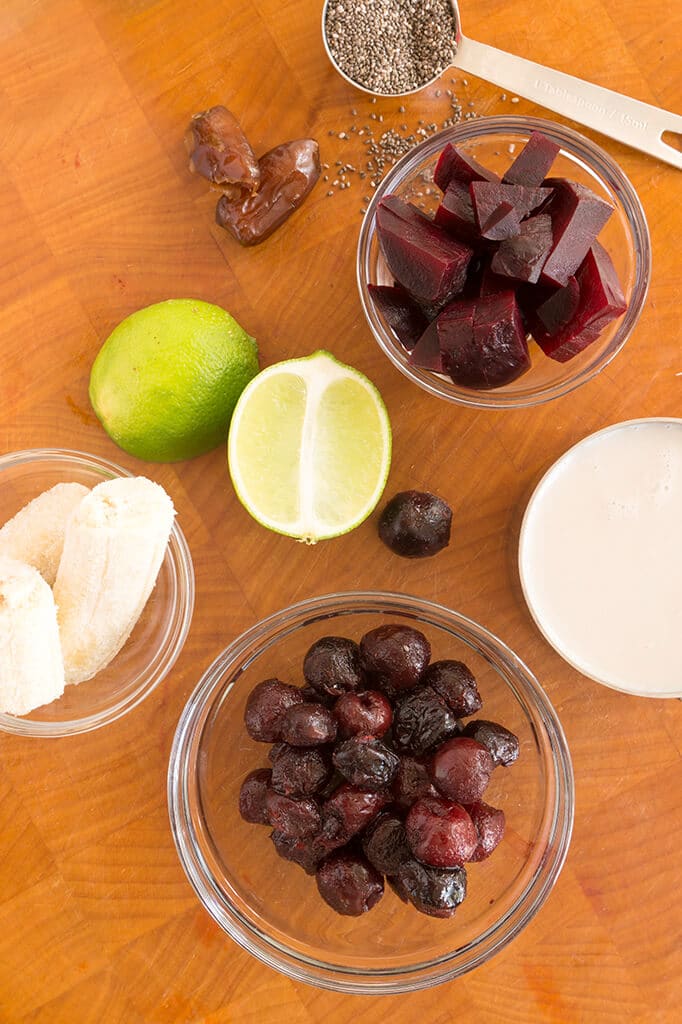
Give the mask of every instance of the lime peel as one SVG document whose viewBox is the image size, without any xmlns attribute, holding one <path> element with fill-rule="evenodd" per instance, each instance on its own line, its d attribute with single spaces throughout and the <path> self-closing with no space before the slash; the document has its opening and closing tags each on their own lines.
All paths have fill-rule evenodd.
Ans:
<svg viewBox="0 0 682 1024">
<path fill-rule="evenodd" d="M 362 523 L 375 508 L 384 489 L 391 461 L 391 429 L 387 411 L 378 390 L 364 375 L 321 350 L 307 357 L 277 363 L 258 374 L 245 388 L 234 411 L 228 442 L 228 463 L 235 490 L 243 506 L 261 525 L 309 544 L 346 533 Z"/>
</svg>

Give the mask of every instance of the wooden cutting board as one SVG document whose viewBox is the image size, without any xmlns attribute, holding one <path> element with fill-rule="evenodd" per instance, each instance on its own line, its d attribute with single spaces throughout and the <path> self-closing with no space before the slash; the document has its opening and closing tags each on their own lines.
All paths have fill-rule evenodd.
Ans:
<svg viewBox="0 0 682 1024">
<path fill-rule="evenodd" d="M 535 481 L 560 453 L 589 432 L 618 420 L 647 415 L 680 415 L 682 409 L 681 172 L 600 138 L 635 184 L 648 216 L 655 259 L 646 311 L 625 349 L 599 377 L 573 395 L 535 409 L 497 414 L 454 409 L 411 386 L 380 353 L 363 319 L 354 281 L 354 255 L 365 191 L 360 181 L 328 198 L 323 182 L 287 226 L 259 249 L 244 252 L 213 224 L 213 197 L 187 170 L 182 134 L 191 113 L 222 101 L 238 114 L 258 153 L 285 139 L 313 134 L 332 173 L 337 161 L 361 163 L 362 144 L 333 135 L 376 114 L 386 126 L 444 121 L 452 88 L 467 112 L 547 114 L 523 100 L 512 107 L 495 86 L 454 75 L 415 99 L 372 103 L 338 79 L 327 63 L 319 36 L 320 3 L 313 0 L 187 3 L 176 0 L 3 0 L 0 12 L 0 335 L 0 450 L 58 446 L 89 450 L 156 478 L 172 493 L 194 557 L 198 597 L 190 638 L 169 679 L 139 708 L 114 726 L 82 737 L 47 743 L 0 735 L 0 1020 L 5 1024 L 245 1024 L 447 1021 L 651 1024 L 676 1020 L 682 994 L 680 883 L 680 704 L 621 696 L 588 681 L 566 666 L 537 633 L 522 601 L 514 561 L 520 515 Z M 307 596 L 353 588 L 398 589 L 438 600 L 478 620 L 510 644 L 534 670 L 560 713 L 574 759 L 578 799 L 574 838 L 564 871 L 538 918 L 493 961 L 457 982 L 410 996 L 376 999 L 338 996 L 292 982 L 260 964 L 225 937 L 195 900 L 177 860 L 167 824 L 164 773 L 178 714 L 202 672 L 221 648 L 259 617 Z M 222 450 L 185 464 L 150 467 L 123 454 L 105 436 L 88 405 L 87 384 L 93 356 L 114 325 L 136 308 L 172 296 L 193 296 L 223 304 L 258 338 L 263 365 L 323 346 L 368 374 L 384 395 L 394 427 L 394 459 L 387 493 L 410 487 L 437 490 L 453 504 L 453 544 L 436 559 L 413 563 L 390 557 L 377 539 L 375 517 L 347 537 L 308 549 L 266 532 L 246 516 L 230 487 Z M 682 110 L 682 8 L 671 0 L 569 0 L 482 0 L 465 6 L 466 31 L 473 37 L 671 109 Z"/>
</svg>

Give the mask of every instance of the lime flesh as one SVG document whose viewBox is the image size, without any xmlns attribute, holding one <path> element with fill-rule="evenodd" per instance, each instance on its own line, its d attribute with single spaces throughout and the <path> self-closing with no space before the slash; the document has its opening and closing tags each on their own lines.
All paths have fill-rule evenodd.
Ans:
<svg viewBox="0 0 682 1024">
<path fill-rule="evenodd" d="M 385 485 L 391 461 L 391 430 L 387 411 L 378 391 L 365 376 L 321 350 L 306 358 L 291 360 L 273 365 L 254 378 L 241 395 L 234 413 L 228 441 L 229 470 L 239 499 L 252 516 L 265 527 L 310 543 L 344 534 L 361 523 L 377 505 Z"/>
</svg>

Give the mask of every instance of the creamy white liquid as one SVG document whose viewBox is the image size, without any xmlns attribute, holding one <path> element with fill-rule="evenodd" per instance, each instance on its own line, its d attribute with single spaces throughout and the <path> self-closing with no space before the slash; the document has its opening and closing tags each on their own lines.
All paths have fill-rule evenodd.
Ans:
<svg viewBox="0 0 682 1024">
<path fill-rule="evenodd" d="M 682 420 L 645 420 L 617 425 L 591 436 L 564 455 L 544 477 L 529 504 L 522 528 L 519 559 L 522 584 L 529 608 L 546 638 L 566 660 L 587 676 L 628 692 L 654 696 L 682 696 Z"/>
</svg>

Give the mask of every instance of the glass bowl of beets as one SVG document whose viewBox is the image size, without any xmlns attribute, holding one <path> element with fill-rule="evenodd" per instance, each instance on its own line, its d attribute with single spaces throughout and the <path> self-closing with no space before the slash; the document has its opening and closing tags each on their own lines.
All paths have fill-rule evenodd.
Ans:
<svg viewBox="0 0 682 1024">
<path fill-rule="evenodd" d="M 611 157 L 592 141 L 563 125 L 530 117 L 499 116 L 474 119 L 437 134 L 408 153 L 386 174 L 367 209 L 358 243 L 357 276 L 363 309 L 377 342 L 398 369 L 427 392 L 460 404 L 483 408 L 515 408 L 536 405 L 566 394 L 592 378 L 617 355 L 637 323 L 646 298 L 651 266 L 650 238 L 643 208 L 631 183 Z"/>
<path fill-rule="evenodd" d="M 571 762 L 561 725 L 544 691 L 516 655 L 489 632 L 456 612 L 420 598 L 392 593 L 356 592 L 310 599 L 262 620 L 229 645 L 207 669 L 181 715 L 169 760 L 168 791 L 171 826 L 182 865 L 202 904 L 226 933 L 261 961 L 295 979 L 337 991 L 361 994 L 407 992 L 453 979 L 490 959 L 520 932 L 543 905 L 564 863 L 572 831 L 574 792 Z"/>
</svg>

